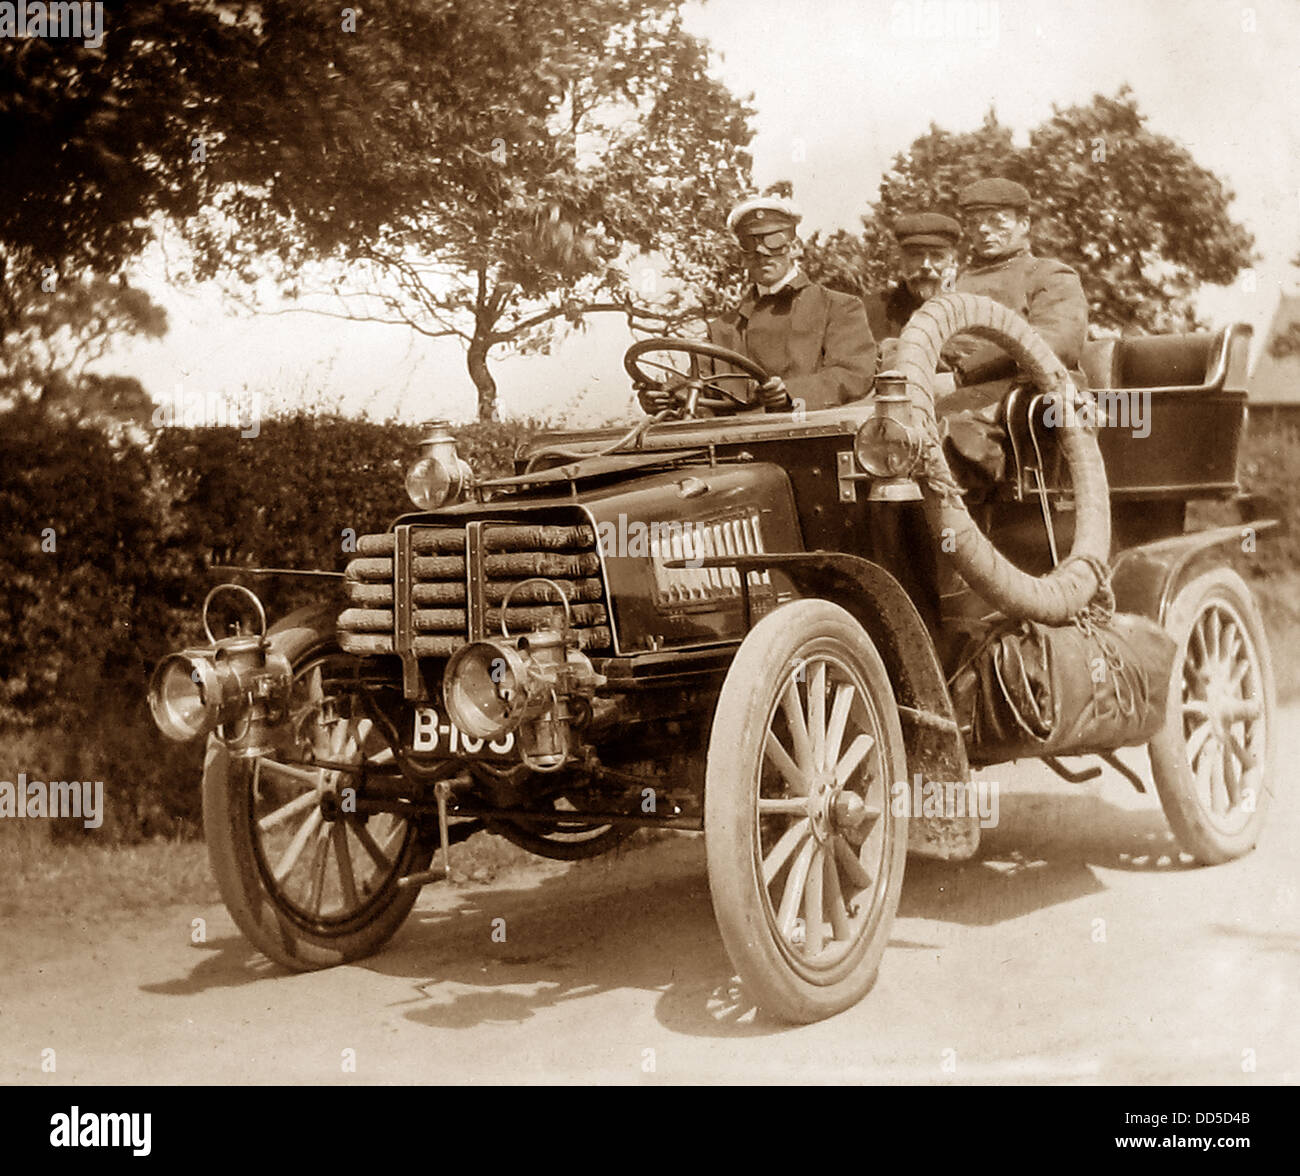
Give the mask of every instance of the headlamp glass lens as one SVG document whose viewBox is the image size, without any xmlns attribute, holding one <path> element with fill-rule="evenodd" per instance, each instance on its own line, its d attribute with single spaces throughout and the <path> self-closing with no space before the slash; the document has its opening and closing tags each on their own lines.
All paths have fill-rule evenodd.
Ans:
<svg viewBox="0 0 1300 1176">
<path fill-rule="evenodd" d="M 440 458 L 431 456 L 421 458 L 413 464 L 408 472 L 405 483 L 408 496 L 418 509 L 431 510 L 445 505 L 458 488 L 459 470 L 451 467 Z"/>
<path fill-rule="evenodd" d="M 170 659 L 162 671 L 151 699 L 152 707 L 160 728 L 172 739 L 185 740 L 194 738 L 206 732 L 211 725 L 207 722 L 209 711 L 203 689 L 195 678 L 193 664 L 187 658 L 177 656 Z"/>
<path fill-rule="evenodd" d="M 914 465 L 917 454 L 917 443 L 903 422 L 883 417 L 873 417 L 865 421 L 855 437 L 855 454 L 862 469 L 873 476 L 895 478 L 907 474 Z"/>
</svg>

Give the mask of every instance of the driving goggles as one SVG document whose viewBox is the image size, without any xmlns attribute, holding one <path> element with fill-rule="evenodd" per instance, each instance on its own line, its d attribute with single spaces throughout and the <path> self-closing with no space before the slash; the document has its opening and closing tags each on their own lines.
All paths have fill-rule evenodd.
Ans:
<svg viewBox="0 0 1300 1176">
<path fill-rule="evenodd" d="M 784 228 L 763 233 L 746 233 L 738 237 L 738 245 L 741 253 L 748 256 L 762 255 L 769 256 L 778 256 L 785 252 L 793 243 L 795 238 L 792 229 Z"/>
</svg>

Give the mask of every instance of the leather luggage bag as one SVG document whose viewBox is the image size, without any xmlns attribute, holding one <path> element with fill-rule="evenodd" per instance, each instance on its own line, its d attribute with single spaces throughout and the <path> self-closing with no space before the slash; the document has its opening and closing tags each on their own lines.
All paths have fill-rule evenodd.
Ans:
<svg viewBox="0 0 1300 1176">
<path fill-rule="evenodd" d="M 961 661 L 949 684 L 972 762 L 995 763 L 1019 758 L 1079 754 L 1148 743 L 1164 722 L 1177 643 L 1155 622 L 1138 615 L 1116 614 L 1107 619 L 1055 627 L 1027 621 L 1002 621 Z"/>
</svg>

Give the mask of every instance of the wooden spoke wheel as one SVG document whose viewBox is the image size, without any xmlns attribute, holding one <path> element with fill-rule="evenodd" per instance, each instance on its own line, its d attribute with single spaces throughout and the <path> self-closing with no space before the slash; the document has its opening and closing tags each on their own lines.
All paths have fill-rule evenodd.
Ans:
<svg viewBox="0 0 1300 1176">
<path fill-rule="evenodd" d="M 1165 727 L 1149 746 L 1154 780 L 1166 816 L 1182 847 L 1206 864 L 1213 864 L 1241 856 L 1256 844 L 1272 797 L 1274 736 L 1274 682 L 1267 640 L 1261 616 L 1247 585 L 1234 571 L 1219 567 L 1186 584 L 1171 604 L 1166 627 L 1179 643 Z"/>
<path fill-rule="evenodd" d="M 907 843 L 906 792 L 894 786 L 906 781 L 906 757 L 893 693 L 883 664 L 868 635 L 846 611 L 827 601 L 807 600 L 790 603 L 761 620 L 742 644 L 724 682 L 712 728 L 706 780 L 705 831 L 709 878 L 715 913 L 731 962 L 761 1008 L 783 1019 L 802 1023 L 829 1016 L 855 1003 L 872 985 L 899 901 Z"/>
<path fill-rule="evenodd" d="M 272 960 L 301 971 L 329 966 L 370 955 L 395 933 L 415 902 L 419 888 L 398 888 L 399 877 L 428 868 L 433 842 L 418 826 L 392 814 L 363 815 L 350 811 L 344 789 L 357 787 L 356 774 L 284 761 L 318 759 L 340 764 L 385 763 L 393 755 L 362 710 L 350 681 L 352 661 L 335 649 L 332 635 L 306 629 L 291 631 L 281 646 L 294 668 L 291 753 L 248 760 L 234 759 L 216 738 L 209 740 L 203 783 L 204 824 L 210 859 L 224 902 L 243 934 Z"/>
</svg>

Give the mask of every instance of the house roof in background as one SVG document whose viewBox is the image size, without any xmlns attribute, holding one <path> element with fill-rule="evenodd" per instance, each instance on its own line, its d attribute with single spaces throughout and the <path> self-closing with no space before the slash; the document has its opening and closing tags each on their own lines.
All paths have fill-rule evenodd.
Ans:
<svg viewBox="0 0 1300 1176">
<path fill-rule="evenodd" d="M 1300 331 L 1300 293 L 1294 294 L 1282 293 L 1268 332 L 1262 344 L 1257 360 L 1248 380 L 1248 398 L 1252 405 L 1300 405 L 1300 351 L 1280 358 L 1272 355 L 1270 349 L 1273 340 L 1295 323 Z"/>
</svg>

